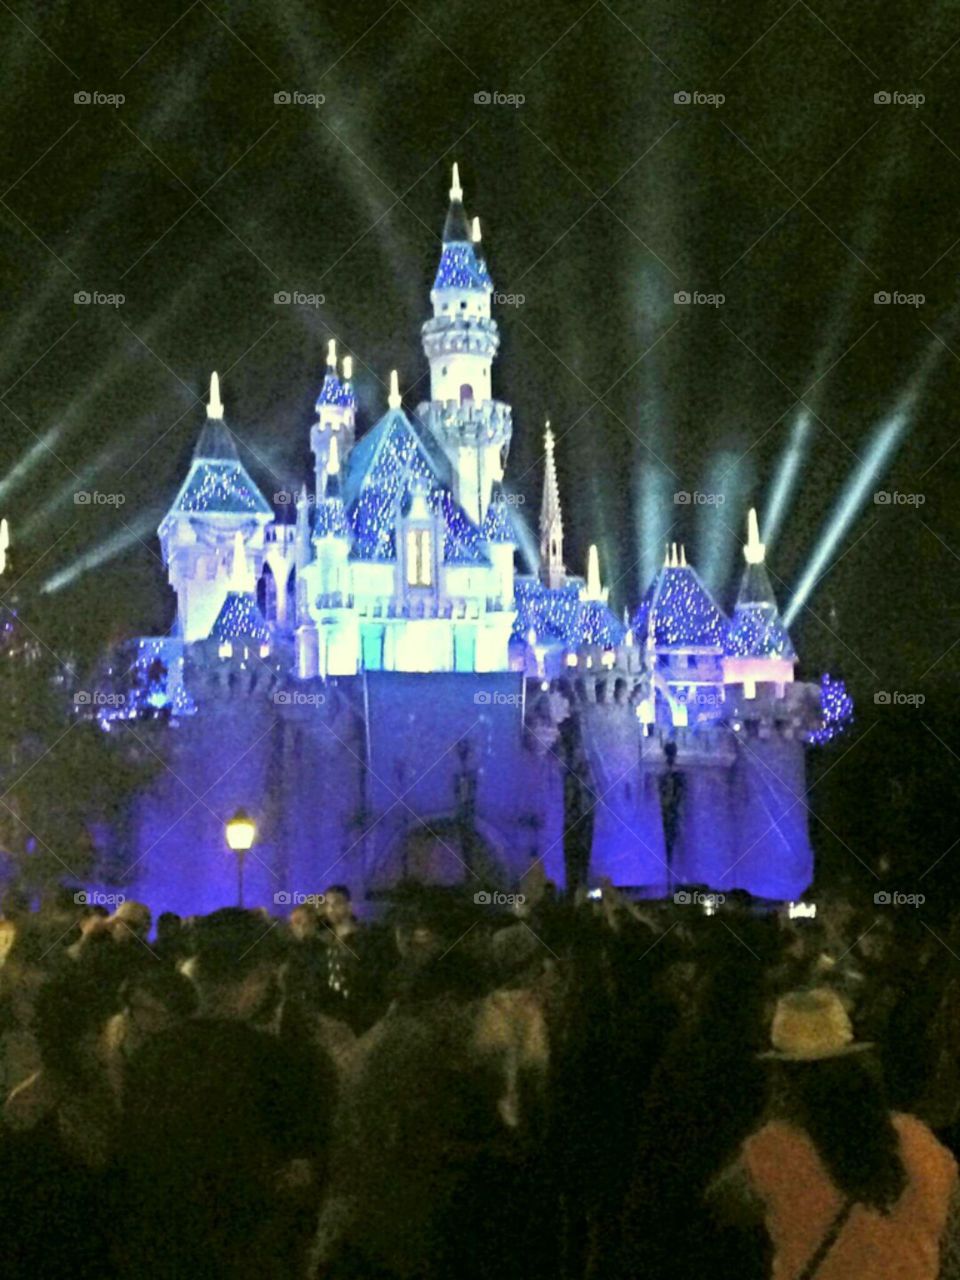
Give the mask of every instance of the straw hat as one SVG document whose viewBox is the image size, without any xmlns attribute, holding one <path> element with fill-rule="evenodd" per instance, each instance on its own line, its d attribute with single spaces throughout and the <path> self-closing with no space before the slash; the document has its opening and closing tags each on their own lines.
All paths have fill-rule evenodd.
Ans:
<svg viewBox="0 0 960 1280">
<path fill-rule="evenodd" d="M 760 1055 L 764 1058 L 800 1062 L 812 1062 L 863 1051 L 872 1047 L 871 1043 L 854 1041 L 853 1029 L 845 1007 L 836 992 L 829 988 L 823 987 L 810 990 L 787 993 L 778 1000 L 773 1019 L 771 1033 L 772 1050 Z"/>
</svg>

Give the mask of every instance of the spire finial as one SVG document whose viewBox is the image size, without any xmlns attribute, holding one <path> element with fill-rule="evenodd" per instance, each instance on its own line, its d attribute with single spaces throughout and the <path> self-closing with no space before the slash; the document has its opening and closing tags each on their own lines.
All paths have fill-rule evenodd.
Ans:
<svg viewBox="0 0 960 1280">
<path fill-rule="evenodd" d="M 669 543 L 665 545 L 665 555 L 663 565 L 664 568 L 670 567 L 670 548 Z"/>
<path fill-rule="evenodd" d="M 748 515 L 748 538 L 743 550 L 745 559 L 748 565 L 763 564 L 765 556 L 765 546 L 760 540 L 758 521 L 755 508 L 750 508 Z"/>
<path fill-rule="evenodd" d="M 463 196 L 463 191 L 460 182 L 459 168 L 457 162 L 453 162 L 451 186 L 449 192 L 449 197 L 452 202 L 462 202 Z"/>
<path fill-rule="evenodd" d="M 353 360 L 351 356 L 348 355 L 343 358 L 343 377 L 345 381 L 351 381 L 353 374 Z"/>
<path fill-rule="evenodd" d="M 339 453 L 337 436 L 331 438 L 326 470 L 328 475 L 338 475 L 340 470 L 339 461 Z"/>
<path fill-rule="evenodd" d="M 547 418 L 545 422 L 545 447 L 548 453 L 552 453 L 554 448 L 554 436 L 551 427 L 549 418 Z"/>
<path fill-rule="evenodd" d="M 220 398 L 219 377 L 217 372 L 212 372 L 210 380 L 210 397 L 206 407 L 208 419 L 222 420 L 223 416 L 223 406 Z"/>
<path fill-rule="evenodd" d="M 388 398 L 388 404 L 391 409 L 399 409 L 401 405 L 401 396 L 399 391 L 398 372 L 394 368 L 390 375 L 390 388 Z"/>
<path fill-rule="evenodd" d="M 481 229 L 479 216 L 473 216 L 471 235 L 473 244 L 477 245 L 481 243 Z"/>
<path fill-rule="evenodd" d="M 685 551 L 685 544 L 681 544 L 680 549 L 680 567 L 687 567 L 687 563 Z"/>
<path fill-rule="evenodd" d="M 671 545 L 671 567 L 679 567 L 677 542 L 673 542 Z"/>
<path fill-rule="evenodd" d="M 332 338 L 328 340 L 326 361 L 327 365 L 335 371 L 337 363 L 336 346 L 336 339 Z"/>
<path fill-rule="evenodd" d="M 4 517 L 0 522 L 0 575 L 6 570 L 6 558 L 10 543 L 8 520 Z"/>
</svg>

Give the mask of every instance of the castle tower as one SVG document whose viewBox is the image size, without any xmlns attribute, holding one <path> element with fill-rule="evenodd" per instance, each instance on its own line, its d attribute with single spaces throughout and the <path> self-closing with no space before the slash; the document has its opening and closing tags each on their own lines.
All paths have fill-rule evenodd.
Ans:
<svg viewBox="0 0 960 1280">
<path fill-rule="evenodd" d="M 512 431 L 510 408 L 492 399 L 491 366 L 499 346 L 498 326 L 491 316 L 493 284 L 481 253 L 479 219 L 475 219 L 471 231 L 463 205 L 458 166 L 454 163 L 449 207 L 443 231 L 443 248 L 431 295 L 433 315 L 422 327 L 423 348 L 431 370 L 431 403 L 420 410 L 421 417 L 428 419 L 449 458 L 456 478 L 456 499 L 477 526 L 486 515 L 494 484 L 501 480 Z"/>
<path fill-rule="evenodd" d="M 317 419 L 311 428 L 310 445 L 315 460 L 315 485 L 314 496 L 317 503 L 322 501 L 325 490 L 328 457 L 331 441 L 336 438 L 341 459 L 345 459 L 354 445 L 356 400 L 352 384 L 352 359 L 348 356 L 343 359 L 343 379 L 338 376 L 336 341 L 331 338 L 328 343 L 326 374 L 315 404 Z"/>
<path fill-rule="evenodd" d="M 748 539 L 743 549 L 746 564 L 731 622 L 725 640 L 724 678 L 726 683 L 743 683 L 746 696 L 753 696 L 757 682 L 776 682 L 780 688 L 794 680 L 796 654 L 790 637 L 781 620 L 774 592 L 765 565 L 765 546 L 760 540 L 756 511 L 751 509 L 748 516 Z"/>
<path fill-rule="evenodd" d="M 540 572 L 543 583 L 551 589 L 563 586 L 566 580 L 566 571 L 563 561 L 563 528 L 554 452 L 554 438 L 548 419 L 545 431 L 545 471 L 540 520 L 540 553 L 541 559 Z"/>
<path fill-rule="evenodd" d="M 207 420 L 199 438 L 187 477 L 158 531 L 169 580 L 178 597 L 177 632 L 187 643 L 207 639 L 230 591 L 237 555 L 238 540 L 242 544 L 245 581 L 257 578 L 262 570 L 266 528 L 275 521 L 272 509 L 241 462 L 231 434 L 224 424 L 217 372 L 211 375 Z"/>
</svg>

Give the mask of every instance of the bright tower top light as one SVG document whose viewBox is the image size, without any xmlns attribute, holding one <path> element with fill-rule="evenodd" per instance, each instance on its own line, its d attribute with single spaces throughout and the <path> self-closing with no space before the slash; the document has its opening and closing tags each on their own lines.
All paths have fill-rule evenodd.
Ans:
<svg viewBox="0 0 960 1280">
<path fill-rule="evenodd" d="M 222 420 L 223 416 L 223 407 L 220 396 L 219 379 L 219 374 L 215 371 L 211 374 L 210 385 L 210 397 L 206 407 L 207 415 L 209 419 Z"/>
<path fill-rule="evenodd" d="M 399 390 L 398 373 L 395 369 L 390 372 L 390 386 L 388 398 L 388 404 L 391 409 L 399 409 L 401 405 L 401 396 Z"/>
<path fill-rule="evenodd" d="M 744 556 L 748 565 L 758 565 L 764 563 L 765 553 L 765 546 L 760 540 L 756 508 L 750 508 L 748 515 L 748 539 L 743 549 Z"/>
<path fill-rule="evenodd" d="M 453 162 L 451 185 L 449 192 L 449 197 L 452 202 L 462 202 L 463 196 L 463 190 L 460 181 L 458 162 Z"/>
</svg>

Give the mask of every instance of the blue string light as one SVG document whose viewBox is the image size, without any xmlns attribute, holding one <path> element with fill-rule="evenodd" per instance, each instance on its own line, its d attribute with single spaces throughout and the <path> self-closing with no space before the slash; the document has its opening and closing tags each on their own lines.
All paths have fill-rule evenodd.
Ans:
<svg viewBox="0 0 960 1280">
<path fill-rule="evenodd" d="M 823 745 L 831 741 L 846 731 L 853 722 L 854 712 L 854 703 L 842 679 L 835 679 L 825 672 L 821 678 L 821 726 L 810 735 L 810 741 L 817 745 Z"/>
<path fill-rule="evenodd" d="M 792 659 L 796 656 L 789 634 L 780 619 L 776 607 L 768 604 L 737 605 L 725 639 L 724 652 L 731 656 L 768 657 L 783 657 Z"/>
<path fill-rule="evenodd" d="M 473 289 L 487 291 L 492 289 L 492 282 L 485 263 L 477 258 L 473 245 L 468 242 L 453 242 L 444 245 L 433 287 L 435 290 L 452 289 Z"/>
<path fill-rule="evenodd" d="M 200 460 L 192 465 L 190 473 L 173 510 L 195 513 L 246 514 L 256 513 L 273 515 L 273 511 L 241 463 Z"/>
<path fill-rule="evenodd" d="M 258 646 L 269 642 L 269 629 L 251 593 L 229 592 L 211 631 L 211 635 L 219 641 L 235 641 Z"/>
<path fill-rule="evenodd" d="M 645 593 L 632 620 L 632 627 L 639 643 L 649 632 L 651 625 L 655 646 L 664 648 L 692 646 L 722 648 L 728 623 L 690 566 L 672 567 L 664 566 Z"/>
</svg>

